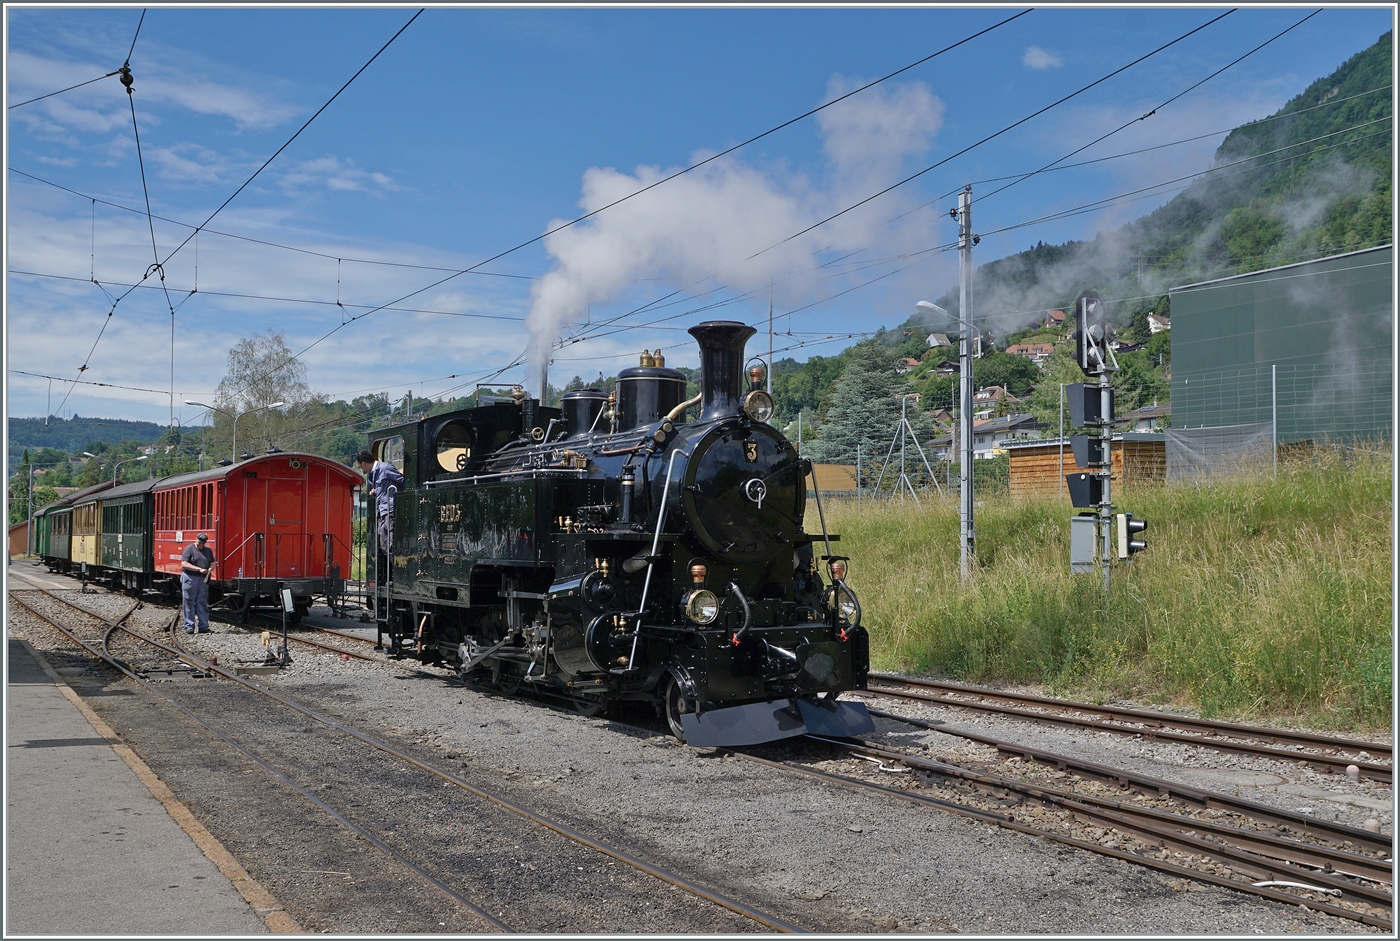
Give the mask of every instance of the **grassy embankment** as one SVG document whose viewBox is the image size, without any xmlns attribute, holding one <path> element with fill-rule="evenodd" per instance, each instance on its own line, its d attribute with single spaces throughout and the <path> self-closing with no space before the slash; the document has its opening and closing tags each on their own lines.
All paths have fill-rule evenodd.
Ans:
<svg viewBox="0 0 1400 941">
<path fill-rule="evenodd" d="M 914 671 L 976 682 L 1046 682 L 1058 693 L 1093 697 L 1126 696 L 1199 707 L 1207 715 L 1302 720 L 1343 729 L 1389 728 L 1392 705 L 1392 462 L 1388 448 L 1348 453 L 1326 452 L 1280 466 L 1277 475 L 1246 476 L 1210 486 L 1114 488 L 1115 503 L 1149 522 L 1148 549 L 1114 570 L 1112 595 L 1106 605 L 1099 577 L 1068 572 L 1069 505 L 1052 499 L 989 499 L 977 509 L 978 571 L 969 587 L 959 583 L 957 499 L 910 504 L 828 503 L 831 530 L 842 534 L 839 552 L 852 557 L 850 582 L 861 595 L 876 669 Z"/>
</svg>

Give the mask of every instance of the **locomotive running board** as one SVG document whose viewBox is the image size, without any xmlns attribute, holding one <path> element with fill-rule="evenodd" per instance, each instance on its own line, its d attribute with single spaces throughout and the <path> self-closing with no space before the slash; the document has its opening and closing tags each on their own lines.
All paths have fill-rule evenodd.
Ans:
<svg viewBox="0 0 1400 941">
<path fill-rule="evenodd" d="M 828 704 L 796 699 L 713 709 L 700 714 L 686 713 L 681 716 L 687 744 L 693 747 L 735 747 L 758 744 L 811 733 L 840 738 L 866 734 L 874 730 L 873 720 L 863 703 L 838 701 Z"/>
</svg>

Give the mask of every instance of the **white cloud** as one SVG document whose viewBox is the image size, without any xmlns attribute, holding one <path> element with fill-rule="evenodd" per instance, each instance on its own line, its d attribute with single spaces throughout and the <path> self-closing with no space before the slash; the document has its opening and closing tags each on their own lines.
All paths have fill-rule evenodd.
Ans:
<svg viewBox="0 0 1400 941">
<path fill-rule="evenodd" d="M 334 191 L 397 191 L 401 188 L 388 176 L 382 172 L 362 170 L 352 160 L 329 155 L 294 164 L 281 174 L 281 187 L 288 192 L 295 192 L 310 188 L 324 187 Z"/>
<path fill-rule="evenodd" d="M 1033 45 L 1026 49 L 1022 58 L 1023 65 L 1034 70 L 1042 70 L 1060 67 L 1063 63 L 1061 56 L 1055 53 Z"/>
</svg>

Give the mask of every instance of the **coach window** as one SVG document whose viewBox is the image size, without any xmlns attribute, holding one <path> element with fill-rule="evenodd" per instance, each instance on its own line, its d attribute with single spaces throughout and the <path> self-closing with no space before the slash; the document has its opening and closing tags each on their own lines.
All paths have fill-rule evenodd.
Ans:
<svg viewBox="0 0 1400 941">
<path fill-rule="evenodd" d="M 436 459 L 440 468 L 450 472 L 462 471 L 466 469 L 471 457 L 472 436 L 470 427 L 462 421 L 452 421 L 444 425 L 439 431 L 435 441 Z"/>
</svg>

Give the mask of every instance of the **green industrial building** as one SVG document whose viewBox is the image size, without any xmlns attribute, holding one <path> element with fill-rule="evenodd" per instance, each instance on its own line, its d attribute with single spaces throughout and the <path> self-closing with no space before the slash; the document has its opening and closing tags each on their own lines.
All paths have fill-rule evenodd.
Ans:
<svg viewBox="0 0 1400 941">
<path fill-rule="evenodd" d="M 1388 438 L 1392 434 L 1393 330 L 1393 246 L 1389 245 L 1171 289 L 1172 375 L 1172 430 L 1247 428 L 1264 426 L 1278 444 Z"/>
</svg>

